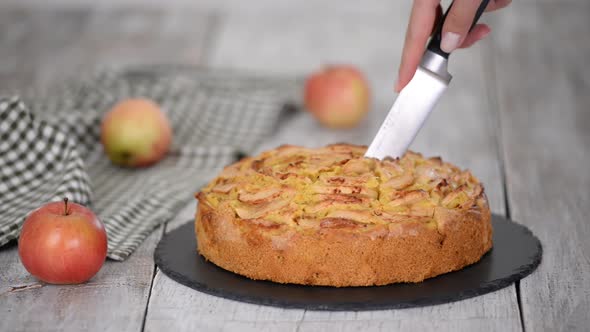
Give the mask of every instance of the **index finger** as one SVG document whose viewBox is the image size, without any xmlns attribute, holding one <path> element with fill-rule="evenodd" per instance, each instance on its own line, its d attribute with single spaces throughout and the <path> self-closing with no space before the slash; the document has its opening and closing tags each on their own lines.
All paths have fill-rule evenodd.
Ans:
<svg viewBox="0 0 590 332">
<path fill-rule="evenodd" d="M 486 12 L 493 11 L 503 8 L 509 5 L 512 1 L 513 0 L 492 0 L 487 6 L 485 10 Z"/>
<path fill-rule="evenodd" d="M 399 70 L 398 79 L 395 89 L 398 92 L 411 80 L 418 66 L 424 52 L 425 46 L 434 26 L 437 12 L 437 8 L 440 2 L 439 0 L 415 0 L 412 8 L 405 39 L 401 62 Z"/>
</svg>

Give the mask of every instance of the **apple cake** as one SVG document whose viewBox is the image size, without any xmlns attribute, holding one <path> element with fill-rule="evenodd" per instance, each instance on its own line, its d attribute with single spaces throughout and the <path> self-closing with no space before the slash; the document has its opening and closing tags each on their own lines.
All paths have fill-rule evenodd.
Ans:
<svg viewBox="0 0 590 332">
<path fill-rule="evenodd" d="M 346 144 L 337 144 L 315 149 L 293 146 L 282 146 L 253 157 L 247 157 L 227 167 L 196 196 L 199 202 L 195 225 L 199 253 L 219 267 L 253 279 L 296 284 L 334 286 L 338 287 L 380 285 L 401 282 L 416 282 L 465 267 L 478 261 L 492 246 L 491 214 L 482 184 L 467 170 L 462 170 L 438 158 L 425 158 L 418 153 L 408 152 L 401 158 L 380 160 L 363 157 L 366 147 Z"/>
</svg>

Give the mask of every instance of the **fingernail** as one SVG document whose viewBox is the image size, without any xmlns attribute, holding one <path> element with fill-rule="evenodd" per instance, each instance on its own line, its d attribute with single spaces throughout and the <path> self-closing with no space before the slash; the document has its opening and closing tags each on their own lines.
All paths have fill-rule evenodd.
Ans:
<svg viewBox="0 0 590 332">
<path fill-rule="evenodd" d="M 445 32 L 443 36 L 440 47 L 443 51 L 447 53 L 451 53 L 453 51 L 458 48 L 460 40 L 460 35 L 456 33 L 452 32 Z"/>
</svg>

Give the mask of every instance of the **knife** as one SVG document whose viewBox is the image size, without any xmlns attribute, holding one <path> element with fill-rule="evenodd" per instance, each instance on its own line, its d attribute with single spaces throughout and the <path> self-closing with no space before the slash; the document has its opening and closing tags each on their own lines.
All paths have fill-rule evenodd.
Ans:
<svg viewBox="0 0 590 332">
<path fill-rule="evenodd" d="M 449 54 L 440 49 L 442 29 L 444 22 L 453 3 L 451 3 L 438 23 L 414 76 L 411 80 L 400 92 L 384 121 L 365 154 L 365 157 L 381 159 L 388 157 L 396 158 L 403 156 L 409 146 L 414 139 L 440 98 L 447 88 L 452 78 L 447 69 L 447 65 Z M 478 8 L 470 29 L 471 30 L 476 23 L 488 4 L 489 0 L 483 0 Z"/>
</svg>

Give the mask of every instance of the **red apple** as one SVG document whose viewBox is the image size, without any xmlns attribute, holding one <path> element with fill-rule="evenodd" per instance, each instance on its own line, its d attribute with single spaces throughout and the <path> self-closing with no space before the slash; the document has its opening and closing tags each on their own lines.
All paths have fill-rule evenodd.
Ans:
<svg viewBox="0 0 590 332">
<path fill-rule="evenodd" d="M 333 128 L 346 128 L 355 127 L 369 110 L 370 93 L 368 84 L 362 73 L 357 69 L 351 66 L 340 65 L 338 66 L 331 66 L 312 74 L 307 80 L 305 86 L 305 106 L 319 121 L 323 125 Z"/>
<path fill-rule="evenodd" d="M 169 149 L 172 139 L 172 131 L 169 121 L 158 105 L 147 99 L 128 99 L 117 104 L 104 116 L 101 128 L 101 139 L 105 152 L 113 163 L 121 166 L 138 167 L 146 166 L 156 163 L 164 157 Z"/>
<path fill-rule="evenodd" d="M 62 202 L 55 202 L 49 203 L 33 211 L 26 219 L 23 225 L 18 244 L 18 250 L 21 261 L 27 271 L 40 280 L 54 284 L 75 284 L 82 283 L 90 279 L 99 271 L 105 260 L 107 251 L 107 236 L 104 227 L 97 217 L 90 209 L 75 203 L 68 203 L 67 198 Z"/>
</svg>

